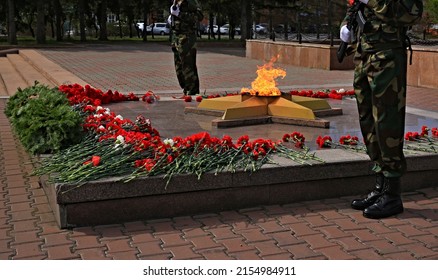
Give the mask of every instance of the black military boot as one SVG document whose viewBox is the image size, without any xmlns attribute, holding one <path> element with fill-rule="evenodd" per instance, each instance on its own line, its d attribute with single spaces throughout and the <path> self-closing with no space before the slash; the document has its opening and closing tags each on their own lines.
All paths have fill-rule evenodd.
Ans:
<svg viewBox="0 0 438 280">
<path fill-rule="evenodd" d="M 351 206 L 354 209 L 359 210 L 363 210 L 368 207 L 374 204 L 379 197 L 380 197 L 383 192 L 384 181 L 384 177 L 382 173 L 377 173 L 376 176 L 375 189 L 368 194 L 366 198 L 362 199 L 356 199 L 352 201 Z"/>
<path fill-rule="evenodd" d="M 383 193 L 374 204 L 368 207 L 363 211 L 363 215 L 368 218 L 375 219 L 385 218 L 399 214 L 404 211 L 403 205 L 401 197 L 401 191 L 400 178 L 385 178 L 384 189 Z"/>
</svg>

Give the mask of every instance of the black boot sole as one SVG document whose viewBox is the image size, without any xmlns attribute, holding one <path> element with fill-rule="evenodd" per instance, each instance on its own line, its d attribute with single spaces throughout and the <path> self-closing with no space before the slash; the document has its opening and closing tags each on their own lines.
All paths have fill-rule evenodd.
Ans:
<svg viewBox="0 0 438 280">
<path fill-rule="evenodd" d="M 363 212 L 363 216 L 370 219 L 381 219 L 386 218 L 397 215 L 403 213 L 404 210 L 403 207 L 401 208 L 397 208 L 393 210 L 389 211 L 384 211 L 380 212 L 370 213 Z"/>
</svg>

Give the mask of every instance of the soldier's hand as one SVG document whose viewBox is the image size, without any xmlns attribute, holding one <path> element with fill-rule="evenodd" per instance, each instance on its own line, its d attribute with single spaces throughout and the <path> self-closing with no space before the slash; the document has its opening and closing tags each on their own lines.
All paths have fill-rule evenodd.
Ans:
<svg viewBox="0 0 438 280">
<path fill-rule="evenodd" d="M 348 43 L 352 42 L 351 41 L 351 32 L 346 25 L 345 25 L 341 27 L 340 32 L 340 38 L 343 42 Z"/>
<path fill-rule="evenodd" d="M 368 0 L 358 0 L 361 2 L 365 4 L 365 5 L 370 1 Z"/>
</svg>

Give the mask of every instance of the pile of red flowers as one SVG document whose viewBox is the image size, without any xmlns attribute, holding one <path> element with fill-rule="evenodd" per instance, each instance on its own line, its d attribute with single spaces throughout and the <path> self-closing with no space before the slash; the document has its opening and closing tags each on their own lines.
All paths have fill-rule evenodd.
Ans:
<svg viewBox="0 0 438 280">
<path fill-rule="evenodd" d="M 106 108 L 96 105 L 105 102 L 119 102 L 119 99 L 102 99 L 101 91 L 92 89 L 90 87 L 64 86 L 62 91 L 68 95 L 72 105 L 78 105 L 86 118 L 83 125 L 86 136 L 83 142 L 60 152 L 49 159 L 40 167 L 39 174 L 52 174 L 54 181 L 66 183 L 81 183 L 110 176 L 126 176 L 129 180 L 141 175 L 150 176 L 162 174 L 169 180 L 173 175 L 185 173 L 195 174 L 199 177 L 206 172 L 234 171 L 238 169 L 252 171 L 256 171 L 264 164 L 269 161 L 269 156 L 274 153 L 302 162 L 319 160 L 314 156 L 302 151 L 297 151 L 284 146 L 282 141 L 275 142 L 268 139 L 257 139 L 250 141 L 248 135 L 243 135 L 234 143 L 232 138 L 226 135 L 221 138 L 213 137 L 207 132 L 197 133 L 184 138 L 178 136 L 168 139 L 162 139 L 159 132 L 152 127 L 150 120 L 142 116 L 138 116 L 135 121 L 125 119 Z M 297 132 L 293 132 L 289 141 L 296 143 L 296 147 L 302 148 L 304 144 L 304 136 Z M 146 103 L 148 98 L 155 98 L 152 92 L 144 96 Z"/>
<path fill-rule="evenodd" d="M 418 151 L 427 152 L 438 153 L 438 142 L 436 138 L 438 137 L 438 128 L 434 128 L 430 129 L 430 128 L 426 126 L 422 126 L 421 132 L 407 132 L 405 135 L 406 144 L 405 148 L 409 150 L 414 150 Z M 430 131 L 431 135 L 428 135 Z"/>
<path fill-rule="evenodd" d="M 201 132 L 186 137 L 176 136 L 172 138 L 162 139 L 159 132 L 153 128 L 150 120 L 142 116 L 138 116 L 133 122 L 99 105 L 103 103 L 118 102 L 126 100 L 136 100 L 131 97 L 122 98 L 120 93 L 109 91 L 105 93 L 87 86 L 83 88 L 77 85 L 61 87 L 68 96 L 72 105 L 79 105 L 85 115 L 84 128 L 87 134 L 83 142 L 60 152 L 43 163 L 38 174 L 50 174 L 54 176 L 54 181 L 66 183 L 81 183 L 111 176 L 123 176 L 128 180 L 141 176 L 163 175 L 169 181 L 175 174 L 195 174 L 199 177 L 206 172 L 236 171 L 237 169 L 254 172 L 264 164 L 271 161 L 268 157 L 274 153 L 281 157 L 285 157 L 302 164 L 311 164 L 315 161 L 322 161 L 310 153 L 305 146 L 305 136 L 297 131 L 284 135 L 282 140 L 276 141 L 261 138 L 250 141 L 248 135 L 244 135 L 238 138 L 235 143 L 230 136 L 225 135 L 221 138 L 213 137 L 207 132 Z M 316 141 L 318 147 L 323 148 L 340 146 L 362 151 L 362 148 L 350 147 L 359 145 L 358 137 L 347 135 L 340 137 L 339 143 L 334 143 L 330 136 L 318 137 Z M 423 127 L 421 133 L 409 134 L 409 139 L 415 139 L 426 136 L 430 130 L 434 136 L 438 136 L 438 129 Z M 156 98 L 151 91 L 144 95 L 144 101 Z M 289 148 L 285 144 L 289 142 L 294 144 L 294 148 Z"/>
<path fill-rule="evenodd" d="M 427 138 L 429 134 L 429 130 L 431 132 L 432 136 L 434 136 L 438 137 L 438 128 L 434 128 L 430 129 L 426 126 L 422 126 L 421 132 L 407 132 L 405 135 L 405 140 L 411 141 L 415 141 L 422 138 Z"/>
<path fill-rule="evenodd" d="M 319 91 L 307 90 L 302 90 L 300 91 L 296 90 L 290 91 L 290 94 L 294 96 L 300 96 L 314 98 L 328 98 L 340 100 L 344 98 L 342 97 L 349 96 L 354 96 L 354 90 L 349 90 L 347 91 L 343 89 L 337 90 L 332 89 L 334 90 Z"/>
<path fill-rule="evenodd" d="M 87 85 L 84 87 L 78 84 L 74 84 L 70 85 L 63 85 L 59 86 L 59 90 L 67 95 L 67 97 L 72 105 L 77 104 L 91 104 L 97 106 L 116 102 L 129 101 L 137 101 L 140 99 L 132 93 L 130 93 L 127 95 L 120 93 L 117 91 L 108 90 L 107 92 L 103 92 L 102 90 L 93 88 L 91 86 Z"/>
</svg>

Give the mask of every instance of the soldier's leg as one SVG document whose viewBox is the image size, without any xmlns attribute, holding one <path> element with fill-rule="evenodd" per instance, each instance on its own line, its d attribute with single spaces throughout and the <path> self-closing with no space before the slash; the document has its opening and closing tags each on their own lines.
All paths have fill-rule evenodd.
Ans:
<svg viewBox="0 0 438 280">
<path fill-rule="evenodd" d="M 185 84 L 185 79 L 183 71 L 183 66 L 180 51 L 177 49 L 181 48 L 178 43 L 174 46 L 172 46 L 172 51 L 174 55 L 174 64 L 178 82 L 180 86 L 184 91 L 185 93 L 186 82 Z"/>
<path fill-rule="evenodd" d="M 376 134 L 375 120 L 373 114 L 373 94 L 368 75 L 371 66 L 370 61 L 370 54 L 365 55 L 357 54 L 355 58 L 356 67 L 354 73 L 354 84 L 353 82 L 359 115 L 359 122 L 362 134 L 367 150 L 367 152 L 370 158 L 375 164 L 375 171 L 379 173 L 380 155 L 380 150 L 378 140 Z"/>
<path fill-rule="evenodd" d="M 376 173 L 374 188 L 363 198 L 354 199 L 351 203 L 351 208 L 359 210 L 363 210 L 374 204 L 383 192 L 383 183 L 384 181 L 383 174 L 380 169 L 380 151 L 376 133 L 375 124 L 373 114 L 373 97 L 368 76 L 368 72 L 370 68 L 370 62 L 369 55 L 357 53 L 354 58 L 356 66 L 354 73 L 354 86 L 359 116 L 360 127 L 367 150 L 368 155 L 375 165 L 373 169 Z"/>
<path fill-rule="evenodd" d="M 373 113 L 375 121 L 375 128 L 380 150 L 381 167 L 385 177 L 400 177 L 406 171 L 406 162 L 403 151 L 406 103 L 406 73 L 407 57 L 405 49 L 392 49 L 379 52 L 372 56 L 371 62 L 374 67 L 369 74 L 373 77 L 370 84 L 373 92 Z"/>
<path fill-rule="evenodd" d="M 383 218 L 395 215 L 403 212 L 403 205 L 401 197 L 401 191 L 400 178 L 406 170 L 406 161 L 403 152 L 406 98 L 406 78 L 407 56 L 405 49 L 391 49 L 376 53 L 372 58 L 373 70 L 369 75 L 373 77 L 371 85 L 374 97 L 373 104 L 373 113 L 376 124 L 376 133 L 379 143 L 382 162 L 381 167 L 385 176 L 384 181 L 383 193 L 375 203 L 363 211 L 364 216 L 370 218 Z"/>
<path fill-rule="evenodd" d="M 199 79 L 197 67 L 196 62 L 197 51 L 195 46 L 196 44 L 196 34 L 187 36 L 187 41 L 184 42 L 183 53 L 181 54 L 183 69 L 183 74 L 185 78 L 186 88 L 188 95 L 194 95 L 199 94 Z"/>
</svg>

